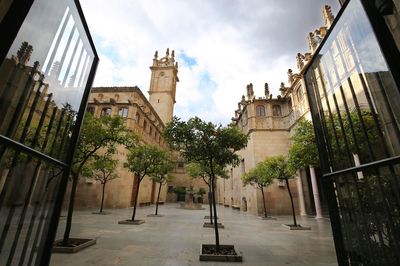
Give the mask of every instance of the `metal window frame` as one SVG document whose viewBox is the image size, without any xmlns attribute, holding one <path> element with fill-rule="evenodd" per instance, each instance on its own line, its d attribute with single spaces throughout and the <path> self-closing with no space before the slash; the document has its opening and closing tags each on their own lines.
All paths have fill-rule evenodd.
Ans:
<svg viewBox="0 0 400 266">
<path fill-rule="evenodd" d="M 342 232 L 340 216 L 336 198 L 335 190 L 332 178 L 338 175 L 346 173 L 355 173 L 363 169 L 392 164 L 400 161 L 400 156 L 393 157 L 378 161 L 330 173 L 329 165 L 327 161 L 328 155 L 325 142 L 318 133 L 317 128 L 322 128 L 322 122 L 319 118 L 316 108 L 317 104 L 312 88 L 310 88 L 306 79 L 306 74 L 317 59 L 317 56 L 313 56 L 303 70 L 303 76 L 313 122 L 319 156 L 326 160 L 320 159 L 320 166 L 324 173 L 322 180 L 327 197 L 336 252 L 338 262 L 339 266 L 346 266 L 350 264 L 347 258 Z M 359 0 L 363 7 L 381 50 L 384 58 L 399 90 L 400 90 L 400 65 L 397 63 L 400 62 L 400 54 L 393 37 L 385 21 L 374 6 L 374 1 L 364 0 Z M 336 25 L 345 11 L 347 6 L 351 0 L 339 1 L 342 6 L 335 19 L 322 42 L 314 53 L 314 55 L 318 55 L 328 39 Z"/>
<path fill-rule="evenodd" d="M 62 167 L 65 171 L 62 177 L 56 198 L 53 211 L 49 223 L 48 232 L 42 235 L 43 246 L 39 249 L 35 265 L 48 265 L 51 257 L 51 252 L 57 229 L 62 205 L 68 182 L 68 178 L 72 165 L 73 157 L 78 140 L 80 131 L 90 92 L 99 62 L 99 58 L 79 1 L 80 0 L 73 0 L 84 30 L 94 56 L 82 98 L 77 117 L 76 124 L 73 131 L 65 162 L 62 162 L 4 136 L 0 136 L 0 144 L 11 147 L 43 160 Z M 6 58 L 6 56 L 35 0 L 14 0 L 0 24 L 0 35 L 2 40 L 0 43 L 0 62 L 2 63 Z"/>
</svg>

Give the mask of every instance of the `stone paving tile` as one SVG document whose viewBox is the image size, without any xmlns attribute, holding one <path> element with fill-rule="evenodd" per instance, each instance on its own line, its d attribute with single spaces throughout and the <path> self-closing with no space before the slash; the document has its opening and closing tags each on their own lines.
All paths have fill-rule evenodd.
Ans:
<svg viewBox="0 0 400 266">
<path fill-rule="evenodd" d="M 291 216 L 278 216 L 276 220 L 263 220 L 253 215 L 243 213 L 219 206 L 218 215 L 226 229 L 219 229 L 221 244 L 234 244 L 243 256 L 243 263 L 230 263 L 200 262 L 198 258 L 201 244 L 214 243 L 214 232 L 212 228 L 203 228 L 204 216 L 208 214 L 208 210 L 186 210 L 178 209 L 176 204 L 167 204 L 160 207 L 160 213 L 166 215 L 162 217 L 146 217 L 154 211 L 154 206 L 139 208 L 137 212 L 137 218 L 146 220 L 145 224 L 137 225 L 121 225 L 116 222 L 127 219 L 131 216 L 132 208 L 107 210 L 113 213 L 109 215 L 98 215 L 90 213 L 97 210 L 84 210 L 76 211 L 74 215 L 71 237 L 88 237 L 97 239 L 97 244 L 75 254 L 52 254 L 51 265 L 55 266 L 74 265 L 72 266 L 95 265 L 103 266 L 110 265 L 132 265 L 145 266 L 149 265 L 194 266 L 246 265 L 253 266 L 263 265 L 280 266 L 332 266 L 337 265 L 329 220 L 323 219 L 317 220 L 305 217 L 298 217 L 300 225 L 311 226 L 311 231 L 290 231 L 284 228 L 282 224 L 291 222 Z M 58 239 L 62 236 L 66 220 L 61 220 L 58 230 Z"/>
</svg>

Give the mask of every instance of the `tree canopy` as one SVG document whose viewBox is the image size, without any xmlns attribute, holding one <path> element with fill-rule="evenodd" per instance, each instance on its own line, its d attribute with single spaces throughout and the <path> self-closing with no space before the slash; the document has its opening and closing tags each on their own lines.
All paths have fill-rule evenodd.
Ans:
<svg viewBox="0 0 400 266">
<path fill-rule="evenodd" d="M 165 138 L 172 148 L 181 152 L 181 154 L 189 163 L 194 162 L 199 163 L 205 169 L 209 170 L 210 174 L 214 177 L 216 168 L 215 166 L 223 167 L 229 164 L 234 166 L 239 164 L 240 160 L 238 154 L 235 152 L 246 147 L 248 139 L 246 135 L 242 133 L 235 127 L 227 127 L 217 126 L 210 122 L 206 122 L 197 117 L 192 118 L 185 122 L 176 117 L 167 125 L 164 133 Z"/>
<path fill-rule="evenodd" d="M 273 181 L 276 177 L 275 175 L 274 177 L 274 172 L 268 167 L 268 163 L 266 161 L 262 161 L 257 164 L 255 168 L 253 168 L 242 176 L 241 178 L 243 182 L 244 187 L 245 186 L 249 184 L 261 189 L 273 183 Z"/>
<path fill-rule="evenodd" d="M 315 139 L 314 129 L 311 121 L 301 118 L 298 122 L 294 130 L 294 134 L 291 139 L 292 141 L 292 145 L 289 151 L 289 165 L 294 169 L 299 169 L 299 168 L 311 165 L 312 166 L 317 166 L 319 163 L 319 159 L 318 152 Z"/>
<path fill-rule="evenodd" d="M 150 145 L 139 145 L 128 149 L 127 161 L 124 163 L 124 167 L 128 169 L 131 172 L 135 173 L 140 177 L 140 181 L 147 175 L 153 175 L 163 167 L 159 166 L 163 163 L 166 157 L 166 152 L 160 148 L 156 146 Z"/>
</svg>

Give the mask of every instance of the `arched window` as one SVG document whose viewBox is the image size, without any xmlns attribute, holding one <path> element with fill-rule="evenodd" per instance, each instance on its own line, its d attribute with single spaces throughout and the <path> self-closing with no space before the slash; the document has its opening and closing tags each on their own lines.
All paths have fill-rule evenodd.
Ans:
<svg viewBox="0 0 400 266">
<path fill-rule="evenodd" d="M 101 111 L 101 116 L 111 116 L 112 110 L 110 107 L 104 107 Z"/>
<path fill-rule="evenodd" d="M 297 94 L 297 100 L 300 102 L 303 98 L 303 92 L 302 87 L 299 87 L 296 94 Z"/>
<path fill-rule="evenodd" d="M 275 105 L 272 107 L 273 111 L 273 116 L 280 116 L 282 115 L 281 110 L 281 106 L 279 105 Z"/>
<path fill-rule="evenodd" d="M 140 114 L 138 113 L 136 113 L 135 120 L 135 121 L 138 125 L 140 122 Z"/>
<path fill-rule="evenodd" d="M 259 106 L 256 106 L 256 116 L 264 116 L 266 115 L 265 111 L 265 107 L 261 105 L 257 105 Z"/>
<path fill-rule="evenodd" d="M 125 118 L 128 116 L 128 108 L 126 107 L 121 107 L 118 112 L 118 115 Z"/>
</svg>

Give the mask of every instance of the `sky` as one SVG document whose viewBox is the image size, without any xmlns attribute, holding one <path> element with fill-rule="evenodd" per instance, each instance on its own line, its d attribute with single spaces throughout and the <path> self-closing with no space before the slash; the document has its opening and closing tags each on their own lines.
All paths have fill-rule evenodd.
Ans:
<svg viewBox="0 0 400 266">
<path fill-rule="evenodd" d="M 322 7 L 326 4 L 330 5 L 335 16 L 339 9 L 338 0 L 181 0 L 81 0 L 81 4 L 100 59 L 94 86 L 138 86 L 148 98 L 151 71 L 149 70 L 156 49 L 159 53 L 159 58 L 164 56 L 167 48 L 174 50 L 179 67 L 174 114 L 184 120 L 196 116 L 213 123 L 225 125 L 229 123 L 241 98 L 246 92 L 246 84 L 253 83 L 256 97 L 264 96 L 264 83 L 268 82 L 271 93 L 276 97 L 279 93 L 279 86 L 281 82 L 287 83 L 287 70 L 290 68 L 297 72 L 295 56 L 299 52 L 308 52 L 307 33 L 323 26 Z"/>
</svg>

